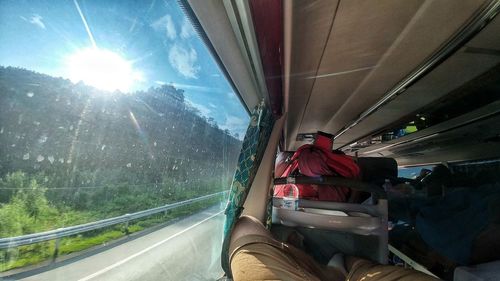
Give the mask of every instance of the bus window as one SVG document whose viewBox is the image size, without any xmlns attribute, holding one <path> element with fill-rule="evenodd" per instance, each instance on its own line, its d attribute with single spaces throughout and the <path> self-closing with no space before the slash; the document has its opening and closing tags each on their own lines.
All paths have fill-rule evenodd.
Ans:
<svg viewBox="0 0 500 281">
<path fill-rule="evenodd" d="M 0 9 L 0 239 L 39 233 L 130 214 L 229 190 L 236 163 L 249 118 L 232 86 L 176 1 L 1 1 Z M 213 279 L 221 274 L 219 258 L 223 218 L 223 194 L 159 213 L 85 232 L 32 244 L 0 248 L 0 278 L 20 272 L 37 280 L 61 280 L 99 277 L 110 280 L 129 274 L 135 278 L 147 275 L 149 279 L 192 280 Z M 40 267 L 84 250 L 93 254 L 53 270 L 26 271 L 28 266 Z M 127 236 L 136 238 L 98 252 L 94 249 Z M 125 256 L 121 246 L 133 252 Z M 84 266 L 85 261 L 95 265 L 89 268 Z M 71 276 L 59 272 L 73 272 Z"/>
</svg>

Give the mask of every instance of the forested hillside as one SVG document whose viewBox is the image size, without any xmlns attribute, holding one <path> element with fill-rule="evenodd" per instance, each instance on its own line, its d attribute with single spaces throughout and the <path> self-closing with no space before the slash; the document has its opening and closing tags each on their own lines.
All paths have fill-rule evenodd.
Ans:
<svg viewBox="0 0 500 281">
<path fill-rule="evenodd" d="M 227 131 L 221 130 L 214 121 L 201 116 L 184 101 L 183 90 L 167 85 L 135 93 L 106 93 L 81 83 L 75 84 L 66 79 L 52 77 L 23 69 L 8 67 L 0 67 L 0 199 L 0 225 L 2 235 L 15 235 L 40 229 L 9 231 L 16 222 L 7 218 L 7 208 L 16 200 L 27 199 L 28 193 L 37 190 L 34 196 L 43 197 L 42 202 L 59 214 L 69 211 L 88 212 L 93 219 L 131 212 L 191 197 L 228 189 L 236 164 L 241 142 Z M 51 228 L 48 223 L 42 228 Z M 25 215 L 32 216 L 32 212 Z"/>
</svg>

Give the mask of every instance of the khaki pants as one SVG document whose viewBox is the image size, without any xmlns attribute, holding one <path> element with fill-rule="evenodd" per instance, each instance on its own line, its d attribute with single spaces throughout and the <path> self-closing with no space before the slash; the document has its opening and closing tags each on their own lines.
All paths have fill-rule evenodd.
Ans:
<svg viewBox="0 0 500 281">
<path fill-rule="evenodd" d="M 356 258 L 350 258 L 352 262 L 347 262 L 348 275 L 346 280 L 355 281 L 357 280 L 362 281 L 368 281 L 372 280 L 381 281 L 392 281 L 396 280 L 401 281 L 430 281 L 437 280 L 436 278 L 412 269 L 407 269 L 400 267 L 388 265 L 381 265 L 367 260 Z"/>
<path fill-rule="evenodd" d="M 348 271 L 348 276 L 346 276 L 336 269 L 318 264 L 309 256 L 300 250 L 291 246 L 287 245 L 267 236 L 251 235 L 235 241 L 232 246 L 230 263 L 234 281 L 261 280 L 331 280 L 368 281 L 372 280 L 381 281 L 390 281 L 397 280 L 408 281 L 412 280 L 424 281 L 437 279 L 417 271 L 393 266 L 381 265 L 365 260 L 357 258 L 346 258 L 346 267 Z"/>
</svg>

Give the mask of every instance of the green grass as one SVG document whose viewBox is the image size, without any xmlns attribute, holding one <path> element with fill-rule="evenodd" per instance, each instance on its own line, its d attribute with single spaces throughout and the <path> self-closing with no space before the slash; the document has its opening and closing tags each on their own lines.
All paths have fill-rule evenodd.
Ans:
<svg viewBox="0 0 500 281">
<path fill-rule="evenodd" d="M 2 264 L 0 267 L 0 272 L 6 271 L 12 269 L 23 267 L 29 265 L 36 264 L 44 261 L 48 259 L 50 256 L 46 256 L 38 254 L 39 255 L 33 255 L 17 259 L 6 264 Z"/>
<path fill-rule="evenodd" d="M 54 250 L 54 241 L 48 241 L 35 244 L 23 246 L 18 247 L 0 251 L 0 272 L 6 271 L 12 269 L 34 264 L 44 261 L 51 258 L 53 254 Z"/>
<path fill-rule="evenodd" d="M 116 230 L 109 230 L 105 232 L 95 236 L 89 237 L 82 237 L 82 236 L 71 238 L 66 238 L 62 239 L 59 249 L 59 254 L 63 255 L 87 249 L 91 247 L 106 243 L 106 242 L 114 240 L 125 236 L 124 232 Z"/>
<path fill-rule="evenodd" d="M 217 198 L 213 198 L 208 200 L 177 208 L 166 213 L 162 213 L 130 222 L 128 228 L 123 225 L 116 225 L 105 229 L 86 232 L 76 236 L 66 237 L 61 239 L 59 249 L 59 256 L 77 252 L 118 239 L 129 234 L 137 232 L 159 224 L 164 223 L 176 218 L 193 214 L 198 211 L 214 205 L 221 200 Z M 53 258 L 55 241 L 49 241 L 30 245 L 22 246 L 5 250 L 0 250 L 0 272 L 35 264 L 45 261 Z M 76 214 L 71 215 L 76 217 Z"/>
</svg>

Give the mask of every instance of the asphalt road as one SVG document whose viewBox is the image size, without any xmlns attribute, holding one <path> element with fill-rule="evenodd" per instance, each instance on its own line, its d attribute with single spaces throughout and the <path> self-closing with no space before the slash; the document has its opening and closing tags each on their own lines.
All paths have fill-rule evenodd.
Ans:
<svg viewBox="0 0 500 281">
<path fill-rule="evenodd" d="M 185 218 L 176 223 L 107 250 L 51 270 L 27 277 L 19 280 L 84 281 L 93 280 L 138 280 L 142 281 L 155 280 L 187 280 L 191 281 L 206 280 L 214 280 L 221 276 L 220 257 L 222 234 L 222 229 L 224 217 L 220 208 L 213 207 L 202 212 Z"/>
</svg>

